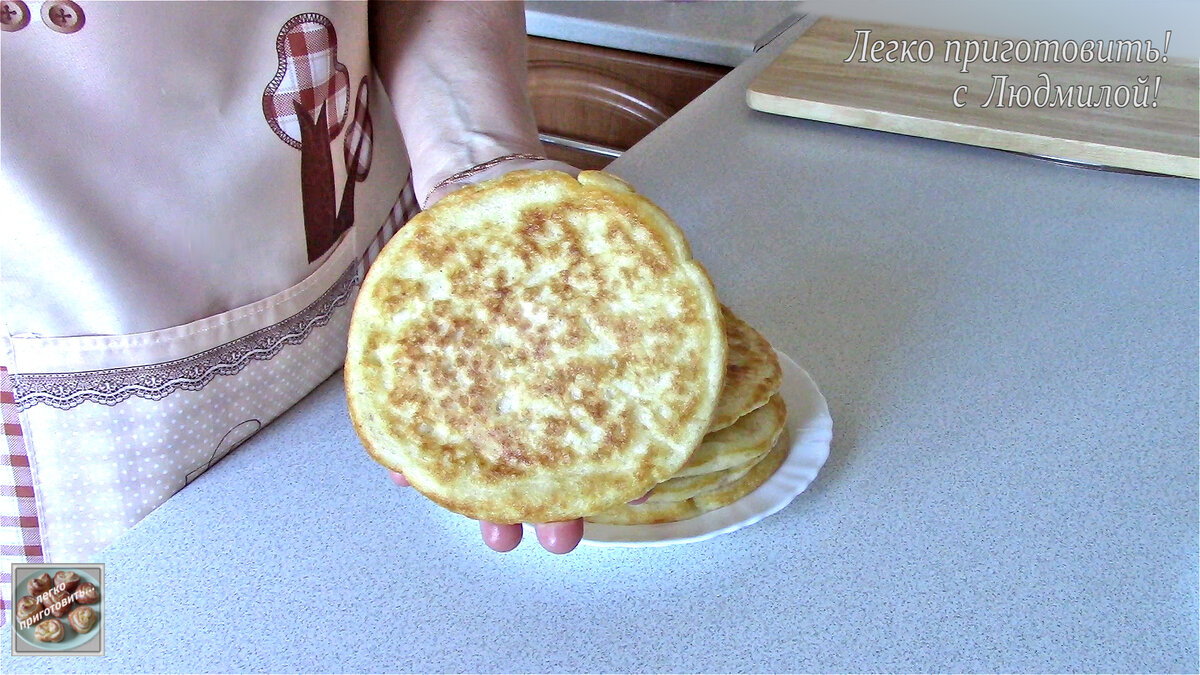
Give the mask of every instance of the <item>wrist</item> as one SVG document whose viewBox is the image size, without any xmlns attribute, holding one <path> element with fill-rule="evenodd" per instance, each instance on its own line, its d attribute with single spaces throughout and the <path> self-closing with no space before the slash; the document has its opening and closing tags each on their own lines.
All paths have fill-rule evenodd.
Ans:
<svg viewBox="0 0 1200 675">
<path fill-rule="evenodd" d="M 513 171 L 526 169 L 555 170 L 577 175 L 579 170 L 568 164 L 531 153 L 508 153 L 485 161 L 438 178 L 425 192 L 420 202 L 422 209 L 427 208 L 448 194 L 464 186 L 485 181 Z"/>
</svg>

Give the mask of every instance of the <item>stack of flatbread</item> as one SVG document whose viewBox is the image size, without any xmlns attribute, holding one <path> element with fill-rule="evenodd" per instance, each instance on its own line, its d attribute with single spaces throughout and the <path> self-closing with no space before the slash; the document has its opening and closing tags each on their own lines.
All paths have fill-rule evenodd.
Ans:
<svg viewBox="0 0 1200 675">
<path fill-rule="evenodd" d="M 722 306 L 728 345 L 724 387 L 718 401 L 713 421 L 702 441 L 681 469 L 671 478 L 655 486 L 643 503 L 620 505 L 587 518 L 592 522 L 624 525 L 661 523 L 685 520 L 733 503 L 766 482 L 786 459 L 789 446 L 784 432 L 787 413 L 785 402 L 779 392 L 783 375 L 774 350 L 765 338 L 726 307 Z"/>
<path fill-rule="evenodd" d="M 721 305 L 705 270 L 693 259 L 686 238 L 666 214 L 613 175 L 585 170 L 578 178 L 554 171 L 520 171 L 454 192 L 407 223 L 384 248 L 364 280 L 353 313 L 344 375 L 351 419 L 368 452 L 382 465 L 404 474 L 413 487 L 444 507 L 475 519 L 501 523 L 548 522 L 590 517 L 598 522 L 661 522 L 686 518 L 735 500 L 765 481 L 786 456 L 786 445 L 771 453 L 787 413 L 779 397 L 780 367 L 768 342 Z M 646 505 L 624 506 L 653 490 Z"/>
</svg>

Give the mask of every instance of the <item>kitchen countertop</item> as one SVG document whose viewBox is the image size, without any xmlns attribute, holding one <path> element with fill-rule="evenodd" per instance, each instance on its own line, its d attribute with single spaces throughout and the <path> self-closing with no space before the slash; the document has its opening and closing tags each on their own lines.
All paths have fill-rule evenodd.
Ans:
<svg viewBox="0 0 1200 675">
<path fill-rule="evenodd" d="M 800 17 L 800 2 L 761 1 L 663 2 L 597 2 L 593 0 L 532 0 L 526 3 L 527 31 L 530 35 L 733 67 L 750 57 L 758 46 Z"/>
<path fill-rule="evenodd" d="M 745 86 L 789 41 L 785 35 L 738 68 L 611 165 L 679 220 L 725 302 L 810 372 L 829 401 L 835 428 L 830 459 L 812 486 L 786 509 L 747 529 L 698 544 L 651 549 L 581 549 L 552 557 L 530 541 L 508 555 L 493 554 L 479 542 L 477 526 L 433 506 L 413 491 L 396 488 L 363 452 L 347 420 L 342 388 L 337 376 L 161 507 L 97 558 L 107 564 L 105 658 L 6 658 L 6 672 L 245 671 L 1048 671 L 1197 672 L 1198 592 L 1197 408 L 1198 190 L 1196 181 L 1084 170 L 1002 152 L 767 115 L 744 106 Z"/>
</svg>

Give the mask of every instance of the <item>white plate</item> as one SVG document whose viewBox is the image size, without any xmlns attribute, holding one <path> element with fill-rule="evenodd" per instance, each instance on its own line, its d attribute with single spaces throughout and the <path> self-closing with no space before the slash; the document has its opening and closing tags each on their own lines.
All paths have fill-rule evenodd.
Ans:
<svg viewBox="0 0 1200 675">
<path fill-rule="evenodd" d="M 781 393 L 787 405 L 786 429 L 792 444 L 788 458 L 768 481 L 753 492 L 735 503 L 688 520 L 672 523 L 633 526 L 586 524 L 582 543 L 589 546 L 606 547 L 647 547 L 698 542 L 741 529 L 783 509 L 813 481 L 827 459 L 832 435 L 832 421 L 826 401 L 807 372 L 786 355 L 776 350 L 782 370 Z"/>
</svg>

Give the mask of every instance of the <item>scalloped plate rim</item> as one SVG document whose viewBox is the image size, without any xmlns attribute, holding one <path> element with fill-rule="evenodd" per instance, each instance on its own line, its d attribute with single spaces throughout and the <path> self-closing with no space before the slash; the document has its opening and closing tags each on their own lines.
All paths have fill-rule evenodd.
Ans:
<svg viewBox="0 0 1200 675">
<path fill-rule="evenodd" d="M 788 407 L 786 429 L 792 443 L 789 456 L 769 480 L 753 492 L 737 502 L 689 520 L 663 524 L 627 526 L 586 523 L 582 544 L 591 547 L 656 547 L 699 542 L 742 529 L 782 510 L 809 486 L 827 461 L 832 437 L 832 421 L 826 400 L 809 374 L 787 355 L 776 349 L 783 373 L 781 392 Z"/>
</svg>

